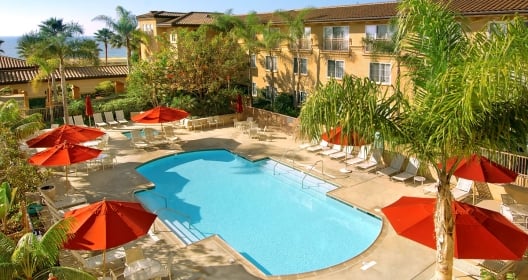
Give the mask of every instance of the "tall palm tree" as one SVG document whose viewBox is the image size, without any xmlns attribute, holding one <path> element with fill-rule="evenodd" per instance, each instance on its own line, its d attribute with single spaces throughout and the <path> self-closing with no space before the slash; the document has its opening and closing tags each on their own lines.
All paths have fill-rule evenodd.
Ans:
<svg viewBox="0 0 528 280">
<path fill-rule="evenodd" d="M 1 48 L 1 45 L 5 42 L 2 40 L 0 40 L 0 46 Z M 0 49 L 0 53 L 4 53 L 4 50 L 0 48 Z"/>
<path fill-rule="evenodd" d="M 271 19 L 262 30 L 263 39 L 261 42 L 261 47 L 265 50 L 267 54 L 270 58 L 270 68 L 269 85 L 271 89 L 271 106 L 274 107 L 275 83 L 275 71 L 277 66 L 273 60 L 273 55 L 280 47 L 280 42 L 286 37 L 279 32 L 281 31 L 274 27 Z"/>
<path fill-rule="evenodd" d="M 450 190 L 449 181 L 455 169 L 446 169 L 447 159 L 454 156 L 464 156 L 481 153 L 481 148 L 500 150 L 511 147 L 513 143 L 525 143 L 528 132 L 528 89 L 526 82 L 528 71 L 521 61 L 528 61 L 528 31 L 522 20 L 518 18 L 509 22 L 506 33 L 496 32 L 489 37 L 485 30 L 473 35 L 470 40 L 465 32 L 466 28 L 459 21 L 460 17 L 448 9 L 445 3 L 431 0 L 402 0 L 398 7 L 400 46 L 402 53 L 408 54 L 402 62 L 407 67 L 413 91 L 407 95 L 400 94 L 388 95 L 372 82 L 348 78 L 341 84 L 334 81 L 319 89 L 309 97 L 301 112 L 301 133 L 311 137 L 319 136 L 322 130 L 341 125 L 346 134 L 354 130 L 367 137 L 379 130 L 392 148 L 417 157 L 432 168 L 439 181 L 435 214 L 436 258 L 435 279 L 451 279 L 454 253 L 453 234 L 455 230 L 452 209 L 453 197 Z"/>
<path fill-rule="evenodd" d="M 264 26 L 260 21 L 255 11 L 253 11 L 242 18 L 232 15 L 230 9 L 227 13 L 216 15 L 213 25 L 214 29 L 220 32 L 228 33 L 232 33 L 234 36 L 242 41 L 242 45 L 247 53 L 248 77 L 249 83 L 248 90 L 249 90 L 248 94 L 250 98 L 250 103 L 253 103 L 252 89 L 253 85 L 252 62 L 252 57 L 257 54 L 259 49 L 263 47 L 261 43 L 257 38 L 257 34 L 262 33 Z"/>
<path fill-rule="evenodd" d="M 306 16 L 310 13 L 312 9 L 306 8 L 301 10 L 294 13 L 288 12 L 278 11 L 279 16 L 285 20 L 288 27 L 289 34 L 286 37 L 290 44 L 290 45 L 294 47 L 294 56 L 296 60 L 297 64 L 297 79 L 294 78 L 295 87 L 294 100 L 294 106 L 297 106 L 298 102 L 298 96 L 300 92 L 301 78 L 301 62 L 300 51 L 304 37 L 305 33 L 305 20 Z M 294 74 L 292 77 L 296 76 Z"/>
<path fill-rule="evenodd" d="M 56 266 L 58 259 L 59 253 L 64 242 L 68 240 L 67 232 L 72 223 L 67 220 L 61 220 L 50 227 L 40 238 L 31 232 L 27 233 L 16 243 L 10 238 L 2 233 L 0 233 L 0 280 L 23 279 L 47 279 L 48 274 L 52 273 L 60 279 L 80 279 L 95 280 L 95 277 L 81 270 L 62 266 Z"/>
<path fill-rule="evenodd" d="M 83 34 L 83 30 L 81 26 L 76 23 L 64 23 L 62 19 L 51 18 L 42 22 L 39 26 L 39 31 L 26 34 L 19 40 L 19 54 L 28 60 L 41 61 L 47 61 L 55 59 L 59 62 L 58 65 L 61 82 L 62 100 L 64 111 L 64 118 L 66 123 L 68 120 L 68 110 L 65 74 L 64 75 L 67 60 L 74 59 L 85 59 L 90 60 L 93 64 L 98 64 L 98 52 L 97 45 L 91 40 L 79 38 L 78 36 Z"/>
<path fill-rule="evenodd" d="M 108 65 L 108 45 L 114 34 L 110 29 L 106 28 L 103 28 L 94 33 L 95 37 L 95 40 L 104 44 L 105 60 L 105 65 Z"/>
<path fill-rule="evenodd" d="M 117 6 L 116 9 L 117 18 L 115 19 L 105 15 L 99 15 L 92 19 L 93 20 L 103 21 L 111 31 L 112 30 L 116 35 L 113 39 L 114 47 L 126 47 L 127 51 L 127 65 L 130 66 L 131 58 L 132 47 L 131 42 L 132 36 L 137 27 L 138 24 L 136 16 L 129 11 L 125 10 L 122 6 Z"/>
</svg>

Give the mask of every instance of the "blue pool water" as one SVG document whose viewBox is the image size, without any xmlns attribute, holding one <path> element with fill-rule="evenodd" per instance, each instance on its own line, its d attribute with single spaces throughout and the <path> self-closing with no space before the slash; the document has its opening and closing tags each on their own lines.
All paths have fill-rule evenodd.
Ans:
<svg viewBox="0 0 528 280">
<path fill-rule="evenodd" d="M 136 193 L 136 197 L 150 210 L 154 212 L 176 233 L 186 242 L 190 243 L 214 234 L 218 235 L 267 275 L 281 275 L 301 273 L 326 268 L 343 262 L 356 256 L 365 250 L 373 243 L 380 233 L 382 224 L 379 218 L 347 205 L 325 195 L 325 192 L 336 187 L 309 176 L 302 180 L 305 174 L 269 159 L 252 162 L 225 150 L 209 150 L 176 154 L 152 161 L 137 168 L 137 171 L 155 184 L 153 189 Z"/>
</svg>

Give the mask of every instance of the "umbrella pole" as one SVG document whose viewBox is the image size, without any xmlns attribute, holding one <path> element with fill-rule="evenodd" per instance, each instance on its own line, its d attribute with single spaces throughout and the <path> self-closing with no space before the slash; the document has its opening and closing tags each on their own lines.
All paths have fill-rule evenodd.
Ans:
<svg viewBox="0 0 528 280">
<path fill-rule="evenodd" d="M 103 261 L 102 259 L 103 263 L 103 267 L 102 272 L 103 272 L 103 276 L 105 276 L 106 266 L 106 249 L 104 249 L 103 252 L 103 257 L 102 255 Z"/>
</svg>

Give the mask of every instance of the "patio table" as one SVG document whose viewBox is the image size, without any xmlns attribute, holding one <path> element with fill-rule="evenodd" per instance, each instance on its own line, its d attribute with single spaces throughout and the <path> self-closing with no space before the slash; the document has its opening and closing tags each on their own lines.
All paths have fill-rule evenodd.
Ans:
<svg viewBox="0 0 528 280">
<path fill-rule="evenodd" d="M 165 276 L 160 262 L 156 260 L 148 258 L 138 260 L 126 265 L 123 276 L 127 279 L 133 280 L 148 279 Z"/>
</svg>

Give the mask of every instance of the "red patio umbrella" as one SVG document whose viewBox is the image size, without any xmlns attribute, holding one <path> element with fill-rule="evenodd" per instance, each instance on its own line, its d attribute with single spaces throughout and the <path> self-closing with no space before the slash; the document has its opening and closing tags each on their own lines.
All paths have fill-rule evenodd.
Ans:
<svg viewBox="0 0 528 280">
<path fill-rule="evenodd" d="M 521 259 L 528 246 L 528 235 L 509 221 L 500 213 L 453 200 L 453 212 L 455 225 L 454 230 L 454 256 L 460 259 L 491 259 L 514 260 Z M 434 218 L 436 203 L 436 198 L 404 197 L 381 209 L 397 233 L 436 250 L 436 243 L 434 225 Z"/>
<path fill-rule="evenodd" d="M 490 160 L 484 156 L 472 155 L 470 157 L 461 159 L 456 168 L 454 175 L 463 178 L 479 182 L 496 183 L 507 183 L 514 182 L 519 174 L 499 164 Z M 453 157 L 448 159 L 446 164 L 447 170 L 450 170 L 459 159 L 459 157 Z M 443 165 L 439 164 L 440 168 Z"/>
<path fill-rule="evenodd" d="M 77 144 L 88 141 L 93 140 L 105 134 L 105 132 L 95 128 L 84 127 L 72 125 L 65 124 L 48 132 L 42 134 L 25 142 L 27 143 L 27 145 L 32 148 L 39 147 L 51 147 L 66 141 L 70 143 Z"/>
<path fill-rule="evenodd" d="M 103 260 L 105 260 L 105 253 L 107 249 L 113 248 L 127 243 L 147 234 L 157 215 L 147 211 L 138 203 L 134 202 L 116 201 L 103 199 L 103 200 L 75 210 L 69 211 L 64 214 L 64 218 L 72 218 L 72 225 L 70 232 L 74 236 L 64 244 L 64 248 L 75 250 L 103 250 Z"/>
<path fill-rule="evenodd" d="M 86 95 L 85 100 L 85 115 L 88 117 L 89 121 L 89 126 L 91 126 L 91 118 L 89 117 L 93 116 L 93 107 L 92 107 L 90 95 Z"/>
<path fill-rule="evenodd" d="M 66 166 L 66 180 L 68 173 L 67 167 L 72 164 L 82 162 L 93 159 L 99 156 L 102 150 L 90 148 L 85 146 L 75 144 L 67 142 L 63 142 L 59 144 L 37 153 L 32 156 L 28 159 L 29 163 L 34 165 L 51 167 L 56 166 Z"/>
<path fill-rule="evenodd" d="M 161 123 L 170 122 L 183 119 L 187 117 L 189 113 L 183 110 L 163 106 L 159 106 L 139 114 L 132 117 L 132 121 L 142 123 Z"/>
<path fill-rule="evenodd" d="M 358 133 L 354 132 L 345 135 L 342 131 L 342 127 L 337 127 L 331 130 L 322 134 L 322 139 L 330 143 L 345 146 L 359 146 L 363 145 L 367 143 Z"/>
</svg>

